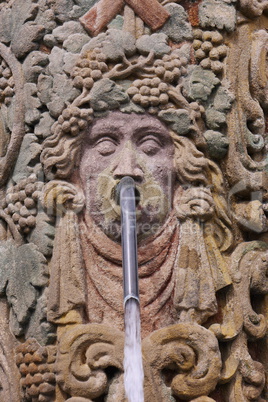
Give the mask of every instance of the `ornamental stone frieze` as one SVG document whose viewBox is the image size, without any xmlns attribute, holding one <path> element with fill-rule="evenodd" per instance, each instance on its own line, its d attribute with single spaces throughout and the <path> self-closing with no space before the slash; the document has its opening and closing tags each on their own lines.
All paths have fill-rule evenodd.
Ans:
<svg viewBox="0 0 268 402">
<path fill-rule="evenodd" d="M 268 97 L 268 0 L 8 0 L 0 2 L 0 346 L 0 401 L 12 402 L 127 402 L 124 384 L 124 351 L 125 333 L 120 209 L 115 196 L 117 185 L 126 175 L 133 178 L 137 195 L 137 236 L 142 358 L 144 374 L 144 402 L 244 402 L 268 400 L 267 296 L 268 292 L 268 169 L 267 155 Z"/>
</svg>

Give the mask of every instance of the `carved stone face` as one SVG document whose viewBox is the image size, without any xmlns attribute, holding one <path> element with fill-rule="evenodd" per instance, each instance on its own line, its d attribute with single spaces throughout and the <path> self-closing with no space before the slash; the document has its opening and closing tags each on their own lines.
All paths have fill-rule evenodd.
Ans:
<svg viewBox="0 0 268 402">
<path fill-rule="evenodd" d="M 174 153 L 174 146 L 167 127 L 155 117 L 146 114 L 140 115 L 134 113 L 128 114 L 117 111 L 110 112 L 106 117 L 96 119 L 91 126 L 86 136 L 82 149 L 80 168 L 81 183 L 86 197 L 86 205 L 87 211 L 106 234 L 116 240 L 120 238 L 120 209 L 114 200 L 114 192 L 116 184 L 125 176 L 130 176 L 135 180 L 137 189 L 140 194 L 140 200 L 137 210 L 137 227 L 138 239 L 142 239 L 156 232 L 165 220 L 172 206 L 172 201 L 175 182 L 175 170 L 173 161 Z"/>
</svg>

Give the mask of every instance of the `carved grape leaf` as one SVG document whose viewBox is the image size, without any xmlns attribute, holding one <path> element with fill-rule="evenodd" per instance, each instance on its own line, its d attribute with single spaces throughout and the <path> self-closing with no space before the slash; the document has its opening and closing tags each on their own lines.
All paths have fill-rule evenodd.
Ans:
<svg viewBox="0 0 268 402">
<path fill-rule="evenodd" d="M 96 111 L 104 111 L 108 109 L 114 109 L 118 108 L 122 104 L 128 103 L 129 99 L 128 95 L 124 92 L 122 87 L 116 84 L 112 81 L 106 78 L 95 83 L 91 91 L 91 95 L 90 102 L 92 108 Z"/>
<path fill-rule="evenodd" d="M 211 130 L 207 130 L 204 134 L 208 147 L 209 156 L 213 159 L 221 159 L 226 156 L 228 150 L 229 142 L 227 138 L 220 132 Z"/>
<path fill-rule="evenodd" d="M 212 130 L 217 130 L 222 128 L 226 122 L 226 114 L 231 108 L 232 103 L 234 99 L 233 95 L 228 91 L 229 90 L 221 85 L 216 89 L 214 98 L 208 100 L 208 106 L 206 110 L 206 123 L 208 127 Z"/>
<path fill-rule="evenodd" d="M 32 50 L 36 49 L 38 46 L 36 42 L 38 40 L 44 35 L 45 31 L 44 26 L 35 24 L 34 20 L 38 12 L 39 6 L 31 0 L 18 0 L 12 4 L 12 7 L 2 11 L 0 18 L 0 40 L 4 43 L 11 43 L 11 49 L 18 58 L 22 57 Z"/>
<path fill-rule="evenodd" d="M 205 28 L 210 28 L 225 29 L 228 31 L 233 31 L 236 26 L 236 11 L 232 0 L 227 2 L 226 0 L 205 0 L 200 4 L 199 9 L 199 17 L 201 26 Z"/>
<path fill-rule="evenodd" d="M 220 82 L 219 80 L 212 71 L 201 69 L 203 68 L 199 66 L 195 66 L 192 70 L 189 76 L 185 82 L 184 87 L 186 91 L 188 96 L 193 100 L 203 102 L 207 101 L 213 90 Z"/>
<path fill-rule="evenodd" d="M 192 40 L 192 30 L 191 26 L 187 21 L 187 14 L 182 6 L 174 3 L 166 4 L 165 8 L 171 16 L 164 25 L 159 31 L 160 32 L 165 34 L 172 40 L 176 43 L 180 43 L 184 40 Z"/>
<path fill-rule="evenodd" d="M 169 109 L 162 111 L 159 113 L 159 117 L 167 124 L 171 127 L 172 130 L 176 132 L 180 135 L 186 135 L 188 134 L 191 127 L 192 121 L 190 117 L 188 112 L 184 109 L 178 109 L 176 110 L 172 109 Z"/>
<path fill-rule="evenodd" d="M 26 244 L 19 246 L 12 240 L 0 243 L 0 295 L 6 295 L 9 304 L 11 308 L 12 320 L 13 326 L 16 328 L 16 332 L 22 333 L 22 326 L 27 323 L 30 315 L 30 311 L 34 309 L 41 288 L 47 284 L 48 278 L 48 274 L 45 257 L 38 251 L 35 245 L 31 244 Z"/>
<path fill-rule="evenodd" d="M 82 50 L 85 51 L 93 49 L 97 47 L 101 47 L 104 53 L 110 61 L 117 61 L 123 58 L 125 55 L 129 57 L 134 54 L 136 49 L 135 46 L 135 38 L 129 33 L 114 29 L 110 29 L 105 33 L 103 33 L 92 39 L 90 41 Z"/>
<path fill-rule="evenodd" d="M 160 57 L 166 54 L 170 53 L 171 49 L 170 48 L 167 44 L 168 40 L 168 38 L 166 34 L 162 33 L 156 34 L 157 33 L 150 35 L 144 35 L 139 38 L 136 43 L 137 48 L 141 54 L 143 54 L 148 55 L 152 50 L 155 54 L 155 55 Z"/>
</svg>

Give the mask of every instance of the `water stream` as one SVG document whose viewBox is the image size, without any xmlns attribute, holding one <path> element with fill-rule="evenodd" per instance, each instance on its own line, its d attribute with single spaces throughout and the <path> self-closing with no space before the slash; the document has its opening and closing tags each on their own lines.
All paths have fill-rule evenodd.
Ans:
<svg viewBox="0 0 268 402">
<path fill-rule="evenodd" d="M 124 359 L 124 382 L 126 395 L 128 399 L 128 402 L 144 402 L 143 380 L 144 378 L 142 359 L 141 345 L 140 316 L 139 302 L 133 298 L 129 298 L 125 304 L 125 336 Z"/>
</svg>

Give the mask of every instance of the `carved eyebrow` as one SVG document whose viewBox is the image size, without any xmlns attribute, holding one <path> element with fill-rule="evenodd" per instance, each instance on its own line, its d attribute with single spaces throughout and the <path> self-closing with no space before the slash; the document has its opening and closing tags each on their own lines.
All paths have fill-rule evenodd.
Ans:
<svg viewBox="0 0 268 402">
<path fill-rule="evenodd" d="M 118 126 L 111 124 L 108 128 L 106 123 L 102 125 L 104 126 L 100 125 L 94 127 L 94 125 L 91 130 L 86 137 L 86 140 L 90 142 L 94 142 L 102 137 L 109 137 L 109 136 L 115 139 L 120 139 L 124 136 L 122 132 Z"/>
<path fill-rule="evenodd" d="M 171 140 L 171 138 L 168 132 L 169 131 L 164 131 L 162 127 L 159 127 L 150 125 L 146 125 L 142 127 L 139 127 L 135 130 L 134 135 L 139 139 L 137 140 L 144 138 L 142 137 L 149 136 L 147 135 L 153 136 L 159 140 L 161 142 L 163 142 L 167 140 Z"/>
<path fill-rule="evenodd" d="M 149 131 L 149 132 L 144 133 L 137 137 L 137 143 L 142 143 L 147 139 L 155 140 L 159 145 L 163 145 L 164 143 L 164 138 L 158 135 L 156 134 L 158 133 L 153 133 Z"/>
</svg>

